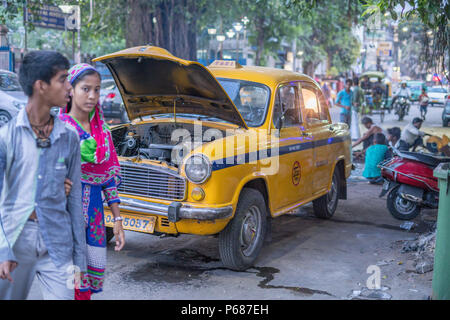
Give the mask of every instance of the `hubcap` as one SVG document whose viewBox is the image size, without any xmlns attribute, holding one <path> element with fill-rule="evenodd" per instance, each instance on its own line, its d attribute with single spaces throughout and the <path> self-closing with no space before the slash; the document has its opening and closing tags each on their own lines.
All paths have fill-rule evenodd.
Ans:
<svg viewBox="0 0 450 320">
<path fill-rule="evenodd" d="M 327 205 L 328 209 L 330 212 L 333 211 L 335 204 L 336 203 L 338 194 L 336 177 L 334 175 L 332 181 L 331 189 L 327 195 L 328 204 Z"/>
<path fill-rule="evenodd" d="M 241 230 L 240 242 L 241 246 L 242 253 L 246 256 L 250 256 L 255 250 L 261 236 L 261 211 L 257 206 L 253 205 L 249 209 L 246 213 L 243 222 Z"/>
<path fill-rule="evenodd" d="M 407 215 L 411 213 L 415 210 L 416 206 L 416 204 L 410 201 L 403 198 L 399 195 L 398 194 L 395 200 L 395 207 L 398 212 L 403 215 Z"/>
</svg>

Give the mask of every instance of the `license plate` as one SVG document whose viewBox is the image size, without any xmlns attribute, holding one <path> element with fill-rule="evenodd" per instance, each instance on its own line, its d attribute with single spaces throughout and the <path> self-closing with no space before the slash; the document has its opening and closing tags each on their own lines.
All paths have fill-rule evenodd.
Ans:
<svg viewBox="0 0 450 320">
<path fill-rule="evenodd" d="M 124 230 L 136 231 L 140 232 L 149 233 L 153 233 L 156 221 L 156 217 L 152 216 L 144 216 L 136 215 L 120 214 L 123 218 L 122 224 Z M 108 227 L 114 227 L 114 223 L 112 221 L 113 215 L 109 212 L 105 212 L 105 225 Z"/>
<path fill-rule="evenodd" d="M 389 188 L 389 181 L 385 181 L 383 184 L 382 190 L 383 189 L 384 190 L 388 190 Z"/>
</svg>

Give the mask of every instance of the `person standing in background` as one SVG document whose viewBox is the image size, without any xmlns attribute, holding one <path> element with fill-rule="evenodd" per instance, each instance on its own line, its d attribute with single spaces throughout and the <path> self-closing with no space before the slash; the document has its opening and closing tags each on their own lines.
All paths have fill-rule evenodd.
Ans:
<svg viewBox="0 0 450 320">
<path fill-rule="evenodd" d="M 351 121 L 352 99 L 352 90 L 351 92 L 352 81 L 351 79 L 347 79 L 345 83 L 345 88 L 338 93 L 336 100 L 336 106 L 340 107 L 341 108 L 340 115 L 340 122 L 346 123 L 349 127 L 349 129 L 351 125 Z"/>
</svg>

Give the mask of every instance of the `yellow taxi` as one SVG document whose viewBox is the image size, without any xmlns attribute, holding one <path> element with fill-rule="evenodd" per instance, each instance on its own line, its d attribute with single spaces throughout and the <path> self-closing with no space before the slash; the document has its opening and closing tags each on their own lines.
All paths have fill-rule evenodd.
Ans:
<svg viewBox="0 0 450 320">
<path fill-rule="evenodd" d="M 331 218 L 335 212 L 339 199 L 346 199 L 347 191 L 346 182 L 351 170 L 349 130 L 346 124 L 332 123 L 327 104 L 319 85 L 308 76 L 284 70 L 261 67 L 244 67 L 233 61 L 216 61 L 208 67 L 178 58 L 161 48 L 141 45 L 94 59 L 105 64 L 111 72 L 121 94 L 131 123 L 116 126 L 112 131 L 114 142 L 120 160 L 122 180 L 119 190 L 124 229 L 157 235 L 172 234 L 219 235 L 219 250 L 222 262 L 228 268 L 242 270 L 252 266 L 270 232 L 271 219 L 290 212 L 296 208 L 312 201 L 315 214 L 320 218 Z M 105 216 L 108 233 L 111 239 L 111 214 L 106 207 Z"/>
</svg>

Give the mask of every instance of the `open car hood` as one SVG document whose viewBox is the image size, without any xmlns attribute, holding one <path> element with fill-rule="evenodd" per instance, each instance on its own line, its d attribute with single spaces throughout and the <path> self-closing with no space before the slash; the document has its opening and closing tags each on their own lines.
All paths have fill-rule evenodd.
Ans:
<svg viewBox="0 0 450 320">
<path fill-rule="evenodd" d="M 202 65 L 196 62 L 184 60 L 174 56 L 164 49 L 151 46 L 143 46 L 128 49 L 94 59 L 93 61 L 100 61 L 108 67 L 114 79 L 121 94 L 130 120 L 144 116 L 168 113 L 181 113 L 211 116 L 227 121 L 247 129 L 245 122 L 235 106 L 225 91 L 212 74 Z"/>
</svg>

